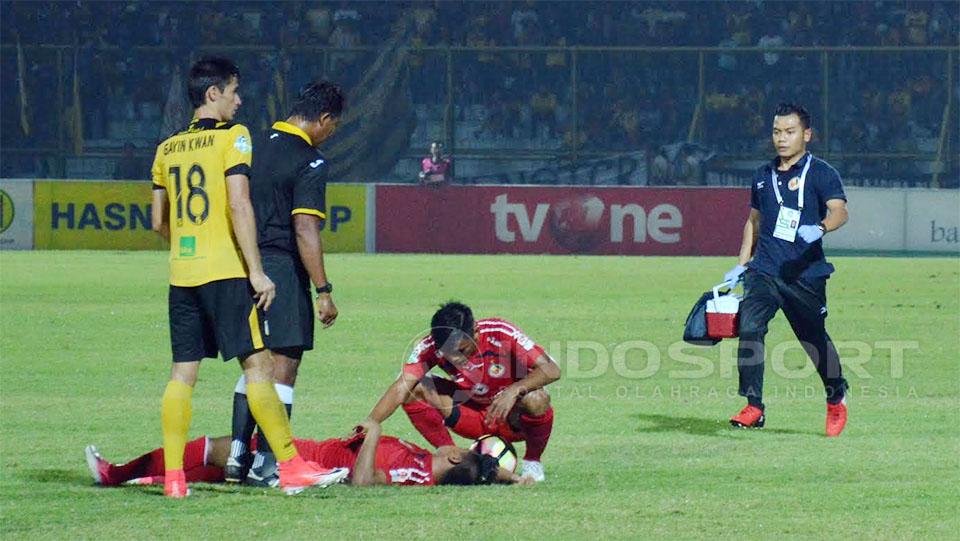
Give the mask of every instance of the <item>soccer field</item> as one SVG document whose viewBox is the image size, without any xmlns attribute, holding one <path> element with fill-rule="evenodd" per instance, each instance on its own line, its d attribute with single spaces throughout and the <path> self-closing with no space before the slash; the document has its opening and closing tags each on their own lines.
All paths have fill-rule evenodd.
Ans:
<svg viewBox="0 0 960 541">
<path fill-rule="evenodd" d="M 0 515 L 5 538 L 264 538 L 534 538 L 538 539 L 679 538 L 957 538 L 960 494 L 960 363 L 960 259 L 833 258 L 838 271 L 829 284 L 829 332 L 839 344 L 850 386 L 850 420 L 841 438 L 825 439 L 823 388 L 781 314 L 770 324 L 766 386 L 767 426 L 759 431 L 733 430 L 725 420 L 745 404 L 736 394 L 735 340 L 710 349 L 677 345 L 689 306 L 729 268 L 734 258 L 674 258 L 332 255 L 327 262 L 341 316 L 333 328 L 319 332 L 317 348 L 306 356 L 298 383 L 292 426 L 296 435 L 321 439 L 343 435 L 366 414 L 393 379 L 439 302 L 455 298 L 470 305 L 478 317 L 497 316 L 512 320 L 555 355 L 565 374 L 551 389 L 557 420 L 544 460 L 548 481 L 535 487 L 330 488 L 287 497 L 278 491 L 194 484 L 191 498 L 176 502 L 161 497 L 162 487 L 98 488 L 92 485 L 82 454 L 84 444 L 96 443 L 107 460 L 122 461 L 160 445 L 159 403 L 169 371 L 165 253 L 3 252 L 0 256 L 0 331 L 2 335 Z M 195 394 L 191 435 L 229 433 L 232 392 L 239 368 L 206 360 Z M 400 410 L 384 425 L 384 432 L 426 445 Z"/>
</svg>

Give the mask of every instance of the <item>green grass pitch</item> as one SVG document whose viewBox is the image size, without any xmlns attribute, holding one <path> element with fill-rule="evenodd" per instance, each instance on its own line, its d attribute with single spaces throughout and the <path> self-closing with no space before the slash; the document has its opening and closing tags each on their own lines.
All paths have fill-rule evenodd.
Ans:
<svg viewBox="0 0 960 541">
<path fill-rule="evenodd" d="M 725 420 L 741 407 L 730 340 L 715 348 L 675 351 L 690 304 L 731 266 L 733 258 L 672 258 L 332 255 L 327 261 L 341 315 L 335 327 L 318 333 L 317 349 L 304 359 L 292 424 L 297 435 L 319 438 L 340 436 L 364 416 L 396 375 L 412 341 L 425 330 L 437 303 L 456 298 L 471 305 L 478 317 L 499 316 L 512 320 L 557 356 L 565 376 L 550 389 L 557 414 L 554 435 L 544 458 L 548 481 L 536 487 L 368 488 L 335 487 L 291 497 L 270 491 L 197 484 L 187 501 L 167 501 L 156 486 L 102 489 L 92 486 L 81 452 L 85 443 L 96 443 L 107 458 L 119 462 L 160 445 L 159 401 L 169 370 L 164 253 L 8 252 L 0 253 L 0 526 L 4 538 L 197 538 L 389 538 L 476 539 L 759 538 L 945 539 L 960 532 L 960 402 L 960 259 L 833 258 L 839 272 L 830 281 L 828 330 L 841 347 L 851 388 L 849 425 L 840 439 L 823 438 L 824 404 L 819 380 L 798 348 L 781 314 L 772 322 L 767 354 L 781 344 L 776 368 L 768 358 L 766 383 L 767 429 L 737 432 Z M 237 365 L 206 361 L 195 393 L 192 435 L 227 433 Z M 385 423 L 385 432 L 425 445 L 401 411 Z M 890 342 L 906 347 L 901 364 L 891 352 Z"/>
</svg>

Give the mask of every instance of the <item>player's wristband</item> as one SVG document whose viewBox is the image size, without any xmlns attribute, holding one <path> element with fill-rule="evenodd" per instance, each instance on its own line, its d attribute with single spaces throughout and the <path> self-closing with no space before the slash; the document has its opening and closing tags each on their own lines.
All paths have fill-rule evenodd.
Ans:
<svg viewBox="0 0 960 541">
<path fill-rule="evenodd" d="M 328 282 L 325 285 L 315 288 L 316 295 L 324 294 L 328 294 L 332 293 L 333 289 L 332 283 Z"/>
<path fill-rule="evenodd" d="M 827 228 L 826 227 L 822 221 L 821 221 L 816 225 L 819 227 L 823 234 L 824 234 L 827 232 Z"/>
</svg>

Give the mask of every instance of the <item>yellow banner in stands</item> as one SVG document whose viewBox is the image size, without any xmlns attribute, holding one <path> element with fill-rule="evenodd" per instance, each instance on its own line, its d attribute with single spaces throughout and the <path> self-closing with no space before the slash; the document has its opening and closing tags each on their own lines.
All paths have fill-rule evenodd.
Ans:
<svg viewBox="0 0 960 541">
<path fill-rule="evenodd" d="M 151 230 L 151 186 L 150 182 L 118 181 L 95 182 L 70 180 L 66 181 L 36 181 L 34 196 L 34 249 L 166 250 L 166 246 L 160 237 Z M 323 226 L 322 235 L 325 252 L 363 252 L 365 248 L 365 223 L 366 185 L 330 184 L 327 188 L 327 217 Z"/>
</svg>

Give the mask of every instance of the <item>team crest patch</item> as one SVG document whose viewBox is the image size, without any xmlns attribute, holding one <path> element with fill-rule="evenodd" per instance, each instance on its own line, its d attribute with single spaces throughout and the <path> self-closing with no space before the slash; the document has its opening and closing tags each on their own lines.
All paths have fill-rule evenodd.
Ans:
<svg viewBox="0 0 960 541">
<path fill-rule="evenodd" d="M 234 146 L 238 151 L 244 154 L 248 154 L 252 151 L 252 147 L 250 141 L 246 136 L 241 135 L 235 140 Z"/>
<path fill-rule="evenodd" d="M 797 177 L 793 177 L 788 183 L 788 187 L 790 191 L 797 191 L 797 190 L 799 186 L 799 178 Z"/>
<path fill-rule="evenodd" d="M 503 365 L 494 363 L 490 365 L 488 369 L 488 373 L 491 377 L 498 378 L 502 376 L 505 372 L 505 369 Z"/>
</svg>

